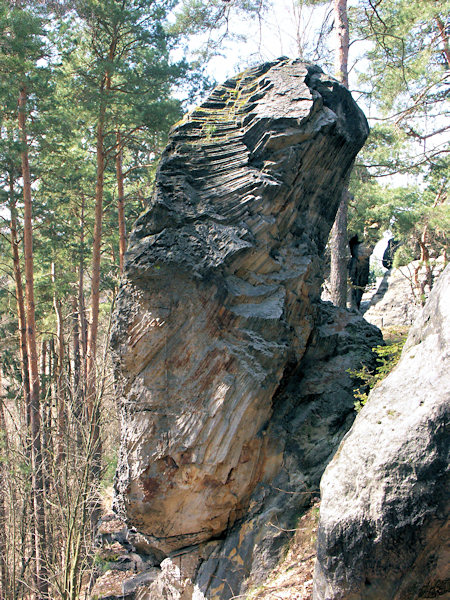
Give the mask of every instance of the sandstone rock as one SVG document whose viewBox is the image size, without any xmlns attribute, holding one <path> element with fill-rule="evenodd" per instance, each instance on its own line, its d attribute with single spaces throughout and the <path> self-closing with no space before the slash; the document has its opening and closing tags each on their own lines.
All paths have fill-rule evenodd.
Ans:
<svg viewBox="0 0 450 600">
<path fill-rule="evenodd" d="M 141 592 L 144 586 L 149 586 L 160 574 L 160 569 L 152 568 L 138 574 L 132 571 L 110 570 L 107 571 L 97 579 L 90 595 L 91 600 L 134 600 Z"/>
<path fill-rule="evenodd" d="M 420 268 L 419 261 L 414 261 L 408 265 L 393 269 L 385 273 L 377 291 L 367 304 L 362 304 L 362 311 L 367 321 L 381 328 L 409 327 L 420 313 L 422 306 L 422 300 L 419 293 L 414 285 L 414 270 L 419 267 L 418 273 L 419 281 L 424 282 L 426 274 L 424 267 Z M 442 258 L 431 263 L 433 281 L 437 280 L 445 265 Z M 425 291 L 427 295 L 430 291 L 427 286 Z"/>
<path fill-rule="evenodd" d="M 112 340 L 115 355 L 117 383 L 122 402 L 123 427 L 118 482 L 118 510 L 164 554 L 220 535 L 245 514 L 252 493 L 261 482 L 271 480 L 280 468 L 280 454 L 274 455 L 268 446 L 267 425 L 273 410 L 273 397 L 287 373 L 302 358 L 316 318 L 314 304 L 320 289 L 320 261 L 345 179 L 368 132 L 366 121 L 346 90 L 315 67 L 297 61 L 281 60 L 251 69 L 219 86 L 202 106 L 186 117 L 173 131 L 157 175 L 155 193 L 148 211 L 138 220 L 132 234 L 126 260 L 126 278 L 119 293 Z"/>
<path fill-rule="evenodd" d="M 130 600 L 130 594 L 124 595 L 123 592 L 123 583 L 128 579 L 133 576 L 133 572 L 113 571 L 107 571 L 99 578 L 97 580 L 91 592 L 90 598 L 93 600 Z"/>
<path fill-rule="evenodd" d="M 246 517 L 227 532 L 225 539 L 212 548 L 211 554 L 201 561 L 195 581 L 205 598 L 227 600 L 261 585 L 277 565 L 301 516 L 318 494 L 320 479 L 327 463 L 332 457 L 343 436 L 351 426 L 355 415 L 353 389 L 355 385 L 347 370 L 371 364 L 371 348 L 383 342 L 380 332 L 368 324 L 359 316 L 326 303 L 318 306 L 316 326 L 302 361 L 283 381 L 274 398 L 274 411 L 267 429 L 268 448 L 277 467 L 271 480 L 260 483 L 252 495 Z"/>
<path fill-rule="evenodd" d="M 226 599 L 259 587 L 267 578 L 282 556 L 293 529 L 303 523 L 297 519 L 315 498 L 322 472 L 354 418 L 353 382 L 347 370 L 371 363 L 371 348 L 382 341 L 380 332 L 355 314 L 326 304 L 317 305 L 316 326 L 300 365 L 291 371 L 276 395 L 274 413 L 267 429 L 268 445 L 277 465 L 282 465 L 272 480 L 259 483 L 250 500 L 247 516 L 228 531 L 224 539 L 207 542 L 175 553 L 161 563 L 161 571 L 152 584 L 140 587 L 132 598 L 139 600 L 180 600 Z M 127 530 L 126 539 L 134 543 L 137 534 Z M 123 528 L 118 526 L 119 531 L 123 536 Z"/>
<path fill-rule="evenodd" d="M 117 388 L 122 407 L 122 444 L 117 476 L 115 509 L 128 525 L 127 539 L 133 548 L 153 559 L 159 555 L 160 570 L 154 581 L 137 589 L 134 599 L 228 600 L 264 580 L 276 564 L 298 518 L 315 497 L 322 471 L 354 419 L 352 381 L 348 371 L 371 361 L 371 347 L 381 342 L 379 331 L 354 314 L 319 302 L 323 253 L 345 181 L 355 156 L 368 134 L 367 123 L 346 89 L 310 64 L 282 59 L 249 70 L 218 87 L 206 102 L 175 127 L 161 161 L 149 210 L 136 222 L 126 259 L 125 276 L 117 301 L 112 337 Z"/>
<path fill-rule="evenodd" d="M 450 352 L 450 267 L 446 268 L 432 291 L 424 309 L 411 329 L 398 366 L 372 393 L 324 474 L 321 485 L 322 495 L 314 600 L 420 600 L 449 597 L 450 540 L 448 522 L 450 492 L 448 472 L 449 458 L 449 437 L 448 433 L 450 388 L 449 356 Z"/>
</svg>

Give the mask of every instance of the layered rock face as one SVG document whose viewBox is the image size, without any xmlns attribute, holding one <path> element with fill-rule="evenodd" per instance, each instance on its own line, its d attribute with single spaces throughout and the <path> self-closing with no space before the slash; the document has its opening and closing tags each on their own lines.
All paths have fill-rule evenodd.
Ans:
<svg viewBox="0 0 450 600">
<path fill-rule="evenodd" d="M 366 120 L 346 89 L 314 66 L 284 59 L 252 69 L 218 87 L 207 101 L 175 127 L 161 161 L 151 206 L 135 225 L 126 259 L 125 278 L 118 297 L 112 340 L 123 419 L 121 452 L 117 482 L 117 510 L 145 541 L 146 552 L 157 562 L 195 545 L 195 585 L 209 598 L 229 598 L 238 593 L 245 579 L 271 565 L 287 536 L 270 525 L 274 516 L 281 527 L 293 518 L 296 508 L 307 504 L 326 463 L 352 419 L 352 381 L 344 370 L 370 358 L 370 347 L 379 341 L 377 331 L 355 316 L 320 305 L 321 259 L 345 181 L 356 155 L 368 133 Z M 167 573 L 163 570 L 149 597 L 155 599 Z"/>
<path fill-rule="evenodd" d="M 448 430 L 450 407 L 450 305 L 449 301 L 450 267 L 446 268 L 432 291 L 426 305 L 411 329 L 398 366 L 370 395 L 368 401 L 325 472 L 321 485 L 322 495 L 314 600 L 420 600 L 449 597 L 450 591 L 450 538 L 448 522 L 450 503 L 449 467 L 450 449 Z"/>
</svg>

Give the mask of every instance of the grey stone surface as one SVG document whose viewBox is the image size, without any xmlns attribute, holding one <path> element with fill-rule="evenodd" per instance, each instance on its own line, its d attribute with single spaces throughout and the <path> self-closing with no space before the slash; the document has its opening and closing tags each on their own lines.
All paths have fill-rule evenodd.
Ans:
<svg viewBox="0 0 450 600">
<path fill-rule="evenodd" d="M 122 591 L 124 596 L 137 593 L 139 587 L 148 586 L 155 581 L 160 574 L 160 569 L 152 568 L 151 569 L 141 572 L 133 577 L 125 580 L 122 585 Z"/>
<path fill-rule="evenodd" d="M 348 372 L 365 364 L 370 366 L 372 362 L 371 348 L 382 342 L 380 331 L 365 322 L 360 316 L 324 303 L 317 306 L 316 327 L 300 364 L 288 371 L 274 398 L 274 410 L 266 434 L 274 465 L 272 478 L 261 482 L 251 497 L 249 509 L 245 518 L 229 531 L 223 541 L 217 543 L 210 556 L 201 563 L 195 581 L 206 599 L 227 599 L 256 587 L 265 580 L 272 569 L 277 565 L 300 516 L 318 494 L 320 478 L 326 466 L 355 417 L 353 389 L 355 384 Z"/>
<path fill-rule="evenodd" d="M 155 192 L 148 211 L 138 220 L 132 233 L 112 333 L 117 388 L 122 407 L 122 441 L 116 488 L 116 510 L 140 536 L 131 537 L 148 556 L 160 556 L 161 572 L 149 588 L 139 590 L 141 597 L 227 600 L 261 581 L 279 558 L 290 528 L 316 491 L 321 473 L 353 419 L 352 379 L 346 371 L 372 359 L 370 348 L 380 341 L 379 332 L 352 313 L 335 310 L 319 301 L 323 252 L 349 169 L 368 132 L 366 120 L 346 89 L 313 65 L 282 59 L 249 70 L 218 87 L 207 101 L 175 127 L 157 173 Z"/>
<path fill-rule="evenodd" d="M 434 598 L 448 598 L 450 593 L 450 540 L 448 522 L 450 493 L 449 484 L 449 433 L 448 428 L 450 408 L 450 267 L 446 268 L 432 291 L 426 305 L 411 329 L 398 366 L 370 395 L 369 399 L 326 470 L 321 483 L 322 496 L 314 600 L 422 600 Z"/>
<path fill-rule="evenodd" d="M 424 283 L 426 276 L 425 268 L 420 266 L 419 261 L 414 261 L 408 265 L 393 269 L 385 273 L 377 291 L 368 302 L 362 306 L 364 317 L 367 321 L 381 328 L 409 327 L 420 313 L 422 306 L 421 292 L 415 286 L 415 269 L 419 270 L 417 276 L 420 283 Z M 442 257 L 436 260 L 431 261 L 432 281 L 436 281 L 444 267 L 444 261 Z M 424 286 L 424 291 L 427 296 L 430 291 L 429 286 Z"/>
</svg>

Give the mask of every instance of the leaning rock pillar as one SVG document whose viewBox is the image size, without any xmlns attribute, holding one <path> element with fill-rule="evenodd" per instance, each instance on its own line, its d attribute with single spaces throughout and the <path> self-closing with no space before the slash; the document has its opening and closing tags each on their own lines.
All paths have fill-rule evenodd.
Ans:
<svg viewBox="0 0 450 600">
<path fill-rule="evenodd" d="M 345 182 L 355 157 L 368 135 L 367 122 L 346 89 L 313 65 L 283 59 L 248 70 L 215 89 L 210 98 L 175 126 L 161 161 L 150 206 L 134 227 L 125 264 L 125 278 L 118 297 L 112 338 L 117 386 L 122 406 L 122 440 L 117 482 L 117 510 L 160 556 L 220 536 L 246 513 L 252 493 L 260 485 L 271 480 L 281 468 L 282 458 L 267 434 L 275 397 L 302 358 L 315 323 L 321 283 L 321 260 Z"/>
</svg>

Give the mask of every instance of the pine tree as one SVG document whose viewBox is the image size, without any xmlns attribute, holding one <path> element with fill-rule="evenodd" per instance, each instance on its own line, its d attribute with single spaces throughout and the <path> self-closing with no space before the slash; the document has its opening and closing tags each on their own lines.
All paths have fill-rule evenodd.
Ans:
<svg viewBox="0 0 450 600">
<path fill-rule="evenodd" d="M 331 232 L 329 241 L 331 257 L 330 264 L 330 293 L 332 302 L 339 307 L 345 308 L 347 304 L 347 273 L 348 251 L 347 231 L 348 219 L 348 189 L 344 188 L 335 221 Z M 348 63 L 349 41 L 349 26 L 347 12 L 347 0 L 333 0 L 334 24 L 337 36 L 336 66 L 335 70 L 341 83 L 348 88 Z"/>
<path fill-rule="evenodd" d="M 31 93 L 38 99 L 42 90 L 38 62 L 45 55 L 42 22 L 39 16 L 18 8 L 9 8 L 2 5 L 0 16 L 0 29 L 2 36 L 2 56 L 0 60 L 0 71 L 3 75 L 0 96 L 11 116 L 14 97 L 18 108 L 16 119 L 21 170 L 24 210 L 23 245 L 24 250 L 26 345 L 28 364 L 29 406 L 31 443 L 33 520 L 34 524 L 34 555 L 36 586 L 38 594 L 42 597 L 47 597 L 48 585 L 46 563 L 46 535 L 43 478 L 43 463 L 41 439 L 40 384 L 39 380 L 35 302 L 33 248 L 32 184 L 29 158 L 30 148 L 28 129 Z M 19 306 L 19 322 L 23 328 L 23 317 Z M 16 274 L 16 290 L 19 283 L 20 273 Z M 11 197 L 11 207 L 14 215 L 14 199 Z M 12 182 L 10 189 L 14 197 Z M 14 231 L 12 240 L 15 244 Z M 16 260 L 15 269 L 19 268 Z"/>
</svg>

